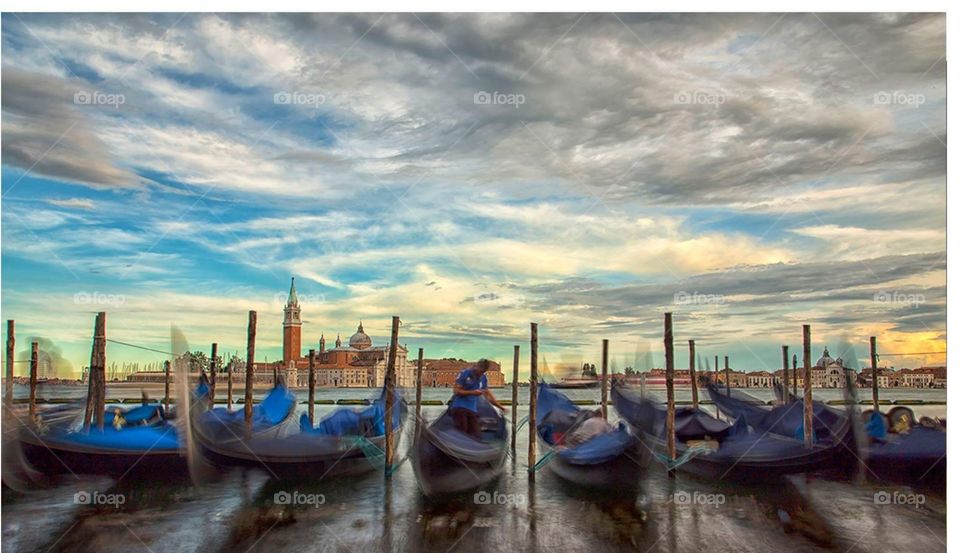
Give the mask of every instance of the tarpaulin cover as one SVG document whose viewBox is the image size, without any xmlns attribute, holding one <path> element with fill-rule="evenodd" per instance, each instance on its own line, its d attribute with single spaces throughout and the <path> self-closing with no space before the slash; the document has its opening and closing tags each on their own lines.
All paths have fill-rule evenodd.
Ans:
<svg viewBox="0 0 960 553">
<path fill-rule="evenodd" d="M 769 408 L 761 407 L 754 403 L 744 401 L 739 397 L 727 396 L 725 391 L 709 383 L 706 387 L 711 398 L 724 414 L 731 417 L 743 416 L 749 426 L 758 432 L 769 432 L 781 435 L 794 437 L 799 434 L 802 440 L 803 432 L 804 411 L 802 402 L 795 401 L 790 403 Z M 815 437 L 817 441 L 832 442 L 839 438 L 846 418 L 843 412 L 831 408 L 820 402 L 813 402 L 813 413 Z"/>
<path fill-rule="evenodd" d="M 601 434 L 573 447 L 557 449 L 557 456 L 568 463 L 580 465 L 590 465 L 603 463 L 622 454 L 628 449 L 636 445 L 637 441 L 622 423 L 614 431 Z M 539 432 L 546 442 L 551 444 L 554 426 L 549 420 L 560 413 L 579 419 L 578 414 L 582 411 L 565 396 L 545 383 L 541 382 L 538 389 L 536 412 Z"/>
<path fill-rule="evenodd" d="M 159 453 L 179 450 L 178 434 L 175 426 L 166 422 L 160 425 L 152 426 L 126 426 L 117 431 L 112 425 L 105 425 L 102 432 L 93 426 L 88 433 L 82 432 L 58 432 L 42 436 L 45 441 L 57 441 L 91 448 L 91 453 L 97 453 L 93 450 L 118 450 L 130 452 L 150 452 Z"/>
<path fill-rule="evenodd" d="M 295 407 L 296 399 L 285 386 L 277 385 L 269 392 L 260 403 L 253 406 L 252 423 L 254 431 L 260 430 L 278 425 L 286 419 Z M 244 423 L 244 409 L 231 411 L 223 407 L 217 407 L 202 414 L 201 424 L 208 424 L 218 421 L 224 425 L 232 425 Z"/>
<path fill-rule="evenodd" d="M 137 426 L 153 424 L 157 424 L 163 422 L 163 407 L 159 404 L 147 404 L 130 408 L 125 410 L 121 409 L 121 416 L 128 426 Z M 107 409 L 105 413 L 104 420 L 106 425 L 113 425 L 115 416 L 115 409 Z"/>
<path fill-rule="evenodd" d="M 322 435 L 341 436 L 381 436 L 385 434 L 386 389 L 384 389 L 377 400 L 370 406 L 362 409 L 342 408 L 336 410 L 320 421 L 317 427 L 312 427 L 309 418 L 305 413 L 300 419 L 300 428 L 302 433 Z M 394 391 L 393 427 L 397 428 L 402 424 L 406 410 L 406 404 L 400 394 Z"/>
<path fill-rule="evenodd" d="M 929 460 L 931 464 L 946 457 L 946 432 L 940 429 L 920 426 L 915 426 L 905 433 L 888 435 L 888 441 L 872 443 L 869 448 L 869 458 L 871 462 L 885 460 L 897 462 L 922 459 Z"/>
</svg>

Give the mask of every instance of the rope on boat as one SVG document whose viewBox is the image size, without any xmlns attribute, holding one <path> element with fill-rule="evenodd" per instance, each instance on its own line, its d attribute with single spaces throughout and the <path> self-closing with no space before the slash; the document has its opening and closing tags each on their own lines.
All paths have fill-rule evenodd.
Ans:
<svg viewBox="0 0 960 553">
<path fill-rule="evenodd" d="M 666 454 L 655 453 L 654 457 L 669 470 L 672 471 L 693 459 L 697 455 L 703 453 L 708 453 L 714 450 L 705 444 L 700 445 L 688 446 L 685 452 L 678 458 L 672 461 Z"/>
<path fill-rule="evenodd" d="M 529 420 L 529 416 L 524 417 L 518 421 L 517 428 L 518 431 L 523 428 L 523 427 Z"/>
<path fill-rule="evenodd" d="M 555 457 L 557 453 L 557 449 L 552 449 L 545 454 L 532 466 L 528 468 L 528 472 L 538 472 L 541 468 L 545 466 Z"/>
</svg>

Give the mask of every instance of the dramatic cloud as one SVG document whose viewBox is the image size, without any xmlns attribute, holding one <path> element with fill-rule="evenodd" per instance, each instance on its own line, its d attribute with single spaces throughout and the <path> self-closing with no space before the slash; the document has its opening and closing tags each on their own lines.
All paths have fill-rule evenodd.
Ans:
<svg viewBox="0 0 960 553">
<path fill-rule="evenodd" d="M 302 283 L 310 336 L 349 331 L 360 317 L 381 333 L 394 313 L 403 316 L 405 338 L 450 356 L 493 356 L 523 338 L 529 320 L 542 322 L 544 346 L 572 355 L 592 355 L 601 337 L 613 338 L 615 353 L 629 357 L 658 334 L 662 310 L 676 310 L 679 328 L 752 364 L 777 363 L 778 343 L 794 339 L 798 323 L 814 322 L 818 340 L 851 343 L 875 332 L 890 350 L 942 350 L 945 329 L 946 111 L 945 17 L 941 14 L 588 14 L 7 14 L 3 15 L 3 213 L 4 309 L 20 320 L 36 317 L 36 334 L 71 336 L 63 354 L 81 367 L 90 305 L 71 303 L 55 317 L 37 306 L 36 291 L 65 298 L 97 292 L 134 298 L 110 309 L 133 339 L 162 343 L 169 321 L 228 346 L 251 306 L 276 314 L 291 273 Z M 275 329 L 263 334 L 268 356 L 278 345 Z"/>
</svg>

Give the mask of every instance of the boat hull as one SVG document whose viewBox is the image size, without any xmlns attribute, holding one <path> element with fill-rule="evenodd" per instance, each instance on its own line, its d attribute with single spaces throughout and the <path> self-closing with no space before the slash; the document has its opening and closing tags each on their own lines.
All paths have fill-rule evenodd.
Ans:
<svg viewBox="0 0 960 553">
<path fill-rule="evenodd" d="M 92 474 L 118 477 L 130 474 L 161 474 L 184 473 L 187 467 L 186 458 L 177 450 L 122 451 L 106 451 L 66 444 L 54 439 L 38 438 L 32 435 L 21 436 L 20 445 L 24 458 L 31 467 L 45 474 Z"/>
<path fill-rule="evenodd" d="M 639 489 L 641 476 L 648 466 L 651 459 L 648 449 L 639 444 L 638 445 L 609 460 L 600 463 L 587 465 L 570 463 L 558 456 L 554 456 L 547 465 L 550 471 L 562 479 L 570 483 L 581 487 L 613 494 L 631 495 L 636 494 Z M 538 441 L 542 451 L 548 451 L 552 447 L 539 437 Z"/>
</svg>

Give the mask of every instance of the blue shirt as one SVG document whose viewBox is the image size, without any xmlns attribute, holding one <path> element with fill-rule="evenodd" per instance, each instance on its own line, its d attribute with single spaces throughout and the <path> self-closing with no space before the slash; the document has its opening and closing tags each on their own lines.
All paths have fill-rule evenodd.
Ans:
<svg viewBox="0 0 960 553">
<path fill-rule="evenodd" d="M 487 380 L 485 374 L 478 376 L 471 367 L 461 371 L 455 383 L 464 390 L 470 391 L 487 389 Z M 459 395 L 455 394 L 450 408 L 464 408 L 476 413 L 478 409 L 478 395 Z"/>
</svg>

